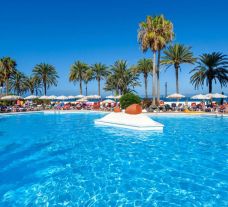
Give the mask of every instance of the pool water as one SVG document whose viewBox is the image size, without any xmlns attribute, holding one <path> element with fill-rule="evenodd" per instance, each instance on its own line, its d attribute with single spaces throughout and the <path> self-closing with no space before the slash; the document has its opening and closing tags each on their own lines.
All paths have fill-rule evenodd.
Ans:
<svg viewBox="0 0 228 207">
<path fill-rule="evenodd" d="M 0 116 L 0 207 L 37 206 L 41 207 L 50 206 L 207 206 L 228 206 L 228 117 L 220 117 L 180 116 L 156 116 L 152 118 L 165 125 L 164 133 L 148 132 L 136 132 L 128 129 L 94 126 L 94 120 L 103 116 L 105 114 L 93 113 L 61 114 L 41 114 L 12 115 Z"/>
</svg>

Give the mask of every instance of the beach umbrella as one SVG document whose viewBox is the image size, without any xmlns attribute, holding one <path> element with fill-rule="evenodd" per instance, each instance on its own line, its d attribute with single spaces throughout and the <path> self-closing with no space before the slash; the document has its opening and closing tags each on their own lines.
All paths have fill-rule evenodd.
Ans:
<svg viewBox="0 0 228 207">
<path fill-rule="evenodd" d="M 110 95 L 105 97 L 108 99 L 114 99 L 116 97 L 112 95 Z"/>
<path fill-rule="evenodd" d="M 205 100 L 210 98 L 206 95 L 200 94 L 193 96 L 190 98 L 192 99 Z"/>
<path fill-rule="evenodd" d="M 177 93 L 173 93 L 175 94 L 172 94 L 166 97 L 172 99 L 178 99 L 186 97 L 185 96 Z"/>
<path fill-rule="evenodd" d="M 115 103 L 115 101 L 108 99 L 103 101 L 101 102 L 103 103 Z"/>
<path fill-rule="evenodd" d="M 29 96 L 28 96 L 25 98 L 23 99 L 28 100 L 38 99 L 39 97 L 40 96 L 31 95 Z"/>
<path fill-rule="evenodd" d="M 62 95 L 63 96 L 60 96 L 56 97 L 56 100 L 67 100 L 68 98 L 67 97 Z"/>
<path fill-rule="evenodd" d="M 38 99 L 45 100 L 49 100 L 49 97 L 47 96 L 42 96 Z"/>
<path fill-rule="evenodd" d="M 119 96 L 115 96 L 114 99 L 120 99 L 121 97 L 121 95 L 117 95 Z"/>
<path fill-rule="evenodd" d="M 120 99 L 121 97 L 121 95 L 116 96 L 110 95 L 111 96 L 106 96 L 107 99 Z"/>
<path fill-rule="evenodd" d="M 68 96 L 67 99 L 75 99 L 75 96 Z"/>
<path fill-rule="evenodd" d="M 88 99 L 100 99 L 101 97 L 102 96 L 94 95 L 90 95 L 85 97 Z"/>
<path fill-rule="evenodd" d="M 78 95 L 74 97 L 74 98 L 78 99 L 86 97 L 83 95 Z"/>
<path fill-rule="evenodd" d="M 216 99 L 219 98 L 217 99 L 222 98 L 227 98 L 227 96 L 222 94 L 217 93 L 213 94 L 212 93 L 205 95 L 209 98 L 207 99 L 214 99 L 212 98 Z"/>
<path fill-rule="evenodd" d="M 5 96 L 1 97 L 1 100 L 7 100 L 11 101 L 20 99 L 24 99 L 20 96 L 12 95 L 7 95 L 9 96 Z"/>
<path fill-rule="evenodd" d="M 76 101 L 79 102 L 87 102 L 88 101 L 85 97 L 83 98 L 82 98 Z"/>
<path fill-rule="evenodd" d="M 52 100 L 54 100 L 58 97 L 54 95 L 52 95 L 47 97 L 49 98 L 47 99 Z"/>
<path fill-rule="evenodd" d="M 97 95 L 95 95 L 94 94 L 93 99 L 101 99 L 101 96 Z"/>
</svg>

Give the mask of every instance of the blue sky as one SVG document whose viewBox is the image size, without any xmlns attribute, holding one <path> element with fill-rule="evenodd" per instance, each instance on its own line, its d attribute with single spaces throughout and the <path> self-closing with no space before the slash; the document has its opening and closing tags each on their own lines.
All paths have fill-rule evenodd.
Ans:
<svg viewBox="0 0 228 207">
<path fill-rule="evenodd" d="M 174 25 L 175 37 L 175 42 L 182 43 L 191 46 L 195 56 L 199 55 L 206 52 L 218 51 L 228 54 L 228 15 L 227 11 L 228 4 L 228 0 L 221 0 L 217 1 L 211 0 L 193 0 L 189 1 L 177 0 L 173 1 L 167 0 L 95 0 L 87 0 L 83 1 L 69 0 L 15 0 L 13 1 L 2 1 L 0 16 L 1 21 L 0 44 L 0 56 L 9 56 L 13 58 L 17 61 L 19 69 L 29 75 L 35 64 L 42 62 L 46 62 L 54 65 L 58 71 L 60 77 L 58 87 L 50 89 L 48 93 L 59 95 L 64 94 L 68 95 L 72 94 L 75 95 L 79 93 L 79 86 L 68 82 L 68 77 L 70 65 L 76 60 L 84 61 L 89 64 L 100 62 L 110 65 L 116 60 L 120 59 L 124 59 L 128 61 L 129 65 L 135 64 L 140 58 L 152 56 L 150 52 L 143 54 L 140 49 L 137 39 L 137 31 L 139 22 L 144 21 L 147 15 L 155 15 L 164 14 L 166 18 L 172 21 Z M 200 92 L 208 92 L 205 86 L 203 91 L 195 91 L 193 87 L 189 82 L 189 72 L 193 66 L 183 65 L 180 75 L 180 92 L 186 94 L 192 94 Z M 166 72 L 161 72 L 161 93 L 164 94 L 164 85 L 167 80 L 168 83 L 168 93 L 175 92 L 175 79 L 173 67 Z M 97 94 L 97 83 L 94 81 L 89 84 L 89 94 Z M 144 95 L 144 87 L 135 89 L 140 95 Z M 221 92 L 220 86 L 216 86 L 214 92 Z M 149 82 L 149 93 L 151 93 L 151 76 Z M 228 88 L 222 90 L 227 93 Z"/>
</svg>

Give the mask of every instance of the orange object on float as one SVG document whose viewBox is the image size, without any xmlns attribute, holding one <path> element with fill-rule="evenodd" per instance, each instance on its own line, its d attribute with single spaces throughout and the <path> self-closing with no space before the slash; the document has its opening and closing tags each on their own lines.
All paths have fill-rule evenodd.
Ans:
<svg viewBox="0 0 228 207">
<path fill-rule="evenodd" d="M 130 114 L 138 114 L 142 113 L 142 107 L 138 104 L 133 104 L 129 106 L 125 109 L 125 113 Z"/>
<path fill-rule="evenodd" d="M 122 111 L 121 110 L 119 107 L 115 107 L 114 110 L 114 112 L 118 113 Z"/>
</svg>

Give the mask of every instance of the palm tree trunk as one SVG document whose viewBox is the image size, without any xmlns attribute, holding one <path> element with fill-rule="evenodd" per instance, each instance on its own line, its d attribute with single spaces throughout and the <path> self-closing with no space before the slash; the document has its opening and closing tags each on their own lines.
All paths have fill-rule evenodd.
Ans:
<svg viewBox="0 0 228 207">
<path fill-rule="evenodd" d="M 87 90 L 88 92 L 87 87 L 87 82 L 86 85 L 86 97 L 88 95 Z"/>
<path fill-rule="evenodd" d="M 9 91 L 9 81 L 7 77 L 6 82 L 6 95 L 8 95 Z"/>
<path fill-rule="evenodd" d="M 82 80 L 80 80 L 80 95 L 82 95 Z"/>
<path fill-rule="evenodd" d="M 148 76 L 144 75 L 144 79 L 145 87 L 145 97 L 147 100 L 148 96 L 147 83 L 147 77 Z"/>
<path fill-rule="evenodd" d="M 176 82 L 176 93 L 179 93 L 179 67 L 177 66 L 175 66 L 175 70 Z"/>
<path fill-rule="evenodd" d="M 0 83 L 0 95 L 2 95 L 3 91 L 3 83 Z"/>
<path fill-rule="evenodd" d="M 100 96 L 100 79 L 98 79 L 98 96 Z"/>
<path fill-rule="evenodd" d="M 209 93 L 212 93 L 212 79 L 209 79 L 208 81 L 209 89 Z"/>
<path fill-rule="evenodd" d="M 46 86 L 46 82 L 44 82 L 44 95 L 46 96 L 47 87 Z"/>
<path fill-rule="evenodd" d="M 152 105 L 155 105 L 156 103 L 155 96 L 156 98 L 156 53 L 157 52 L 153 51 L 153 76 L 152 91 Z"/>
<path fill-rule="evenodd" d="M 157 67 L 157 102 L 160 103 L 160 49 L 158 52 Z"/>
<path fill-rule="evenodd" d="M 120 88 L 116 87 L 116 95 L 120 95 L 119 89 Z"/>
</svg>

